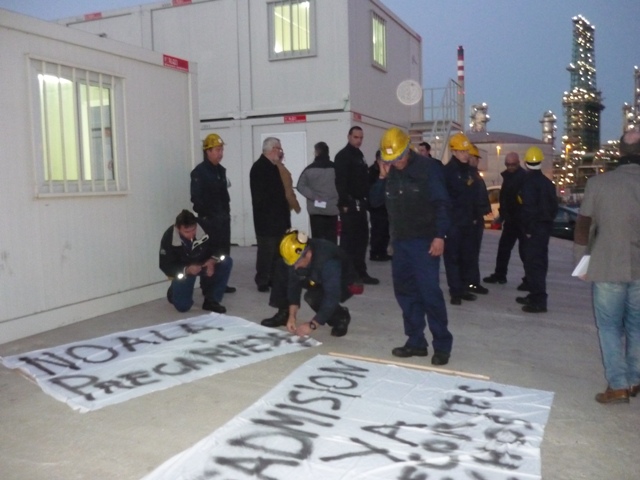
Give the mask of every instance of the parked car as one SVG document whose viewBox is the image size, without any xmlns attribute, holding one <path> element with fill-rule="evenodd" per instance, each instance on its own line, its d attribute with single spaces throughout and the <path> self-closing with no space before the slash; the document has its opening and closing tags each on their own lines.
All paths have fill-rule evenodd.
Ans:
<svg viewBox="0 0 640 480">
<path fill-rule="evenodd" d="M 554 220 L 553 227 L 551 235 L 558 238 L 573 240 L 574 236 L 574 231 L 577 217 L 579 213 L 579 209 L 562 205 L 559 205 L 558 212 Z"/>
</svg>

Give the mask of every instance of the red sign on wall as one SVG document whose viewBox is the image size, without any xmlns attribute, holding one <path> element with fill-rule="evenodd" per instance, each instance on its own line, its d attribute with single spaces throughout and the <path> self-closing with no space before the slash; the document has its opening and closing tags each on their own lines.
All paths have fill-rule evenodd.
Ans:
<svg viewBox="0 0 640 480">
<path fill-rule="evenodd" d="M 85 14 L 84 16 L 84 19 L 85 21 L 101 19 L 102 17 L 102 13 L 100 12 L 96 12 L 94 13 Z"/>
<path fill-rule="evenodd" d="M 187 72 L 189 71 L 189 62 L 186 60 L 171 56 L 163 54 L 163 63 L 165 67 L 173 68 L 179 70 Z"/>
<path fill-rule="evenodd" d="M 361 121 L 362 119 L 362 115 L 360 113 L 354 112 L 352 114 L 352 118 L 357 121 Z"/>
<path fill-rule="evenodd" d="M 192 0 L 172 0 L 172 5 L 175 6 L 190 4 L 192 3 Z"/>
<path fill-rule="evenodd" d="M 306 122 L 307 120 L 306 115 L 302 114 L 298 115 L 290 115 L 284 116 L 284 123 L 297 123 Z"/>
</svg>

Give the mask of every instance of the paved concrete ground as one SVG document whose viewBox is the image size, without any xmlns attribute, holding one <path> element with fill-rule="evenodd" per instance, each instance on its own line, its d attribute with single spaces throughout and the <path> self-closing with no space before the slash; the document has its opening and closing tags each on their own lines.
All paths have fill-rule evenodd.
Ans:
<svg viewBox="0 0 640 480">
<path fill-rule="evenodd" d="M 399 309 L 392 294 L 389 263 L 370 263 L 370 273 L 382 280 L 379 286 L 367 287 L 364 294 L 347 302 L 352 314 L 352 325 L 346 338 L 332 338 L 326 328 L 315 336 L 324 343 L 321 347 L 287 355 L 135 399 L 82 415 L 46 394 L 15 371 L 0 367 L 0 478 L 4 480 L 139 479 L 173 455 L 187 449 L 262 396 L 306 359 L 318 354 L 338 352 L 392 360 L 391 349 L 404 343 Z M 455 344 L 449 368 L 491 376 L 491 381 L 556 392 L 542 447 L 542 477 L 547 480 L 610 479 L 639 479 L 640 397 L 628 405 L 600 406 L 592 398 L 605 387 L 596 332 L 592 315 L 589 285 L 572 278 L 571 242 L 552 238 L 550 250 L 549 314 L 524 314 L 514 300 L 522 269 L 519 259 L 513 259 L 508 285 L 490 286 L 490 294 L 448 309 Z M 0 345 L 0 355 L 10 355 L 201 314 L 198 307 L 186 314 L 178 314 L 163 299 L 13 342 Z M 257 292 L 252 282 L 255 249 L 247 247 L 233 249 L 235 267 L 231 282 L 239 291 L 224 298 L 230 314 L 256 322 L 274 313 L 267 305 L 268 294 Z M 486 231 L 481 260 L 482 275 L 492 273 L 499 232 Z M 430 365 L 429 359 L 413 357 L 409 362 Z"/>
</svg>

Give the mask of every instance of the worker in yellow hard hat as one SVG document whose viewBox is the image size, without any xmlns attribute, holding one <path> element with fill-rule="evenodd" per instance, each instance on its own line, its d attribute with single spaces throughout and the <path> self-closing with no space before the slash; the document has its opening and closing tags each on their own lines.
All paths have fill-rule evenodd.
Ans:
<svg viewBox="0 0 640 480">
<path fill-rule="evenodd" d="M 202 141 L 203 161 L 194 168 L 190 175 L 191 180 L 190 184 L 191 202 L 201 224 L 210 237 L 216 255 L 229 264 L 231 270 L 233 261 L 230 255 L 231 233 L 230 198 L 228 190 L 231 184 L 227 177 L 226 170 L 221 164 L 224 154 L 225 143 L 217 133 L 211 133 Z M 235 287 L 224 285 L 224 293 L 232 293 L 236 291 Z"/>
<path fill-rule="evenodd" d="M 488 294 L 489 290 L 481 284 L 481 278 L 479 266 L 479 258 L 484 230 L 484 216 L 491 212 L 491 206 L 486 185 L 479 170 L 479 165 L 481 157 L 478 147 L 472 143 L 469 152 L 469 168 L 475 180 L 473 184 L 476 199 L 475 204 L 474 217 L 473 221 L 475 234 L 472 238 L 473 244 L 463 271 L 463 282 L 469 292 L 476 294 Z"/>
<path fill-rule="evenodd" d="M 476 179 L 469 164 L 470 152 L 472 145 L 468 138 L 462 133 L 458 132 L 449 139 L 449 146 L 452 156 L 444 168 L 444 174 L 448 192 L 452 205 L 452 224 L 447 237 L 447 246 L 444 256 L 445 269 L 450 297 L 450 305 L 461 305 L 462 300 L 469 301 L 476 300 L 476 295 L 469 290 L 469 283 L 465 281 L 465 272 L 469 269 L 475 242 L 472 240 L 476 235 L 475 227 L 477 202 L 477 192 Z"/>
<path fill-rule="evenodd" d="M 346 253 L 334 243 L 324 239 L 313 239 L 308 237 L 306 233 L 296 230 L 290 230 L 282 238 L 279 245 L 281 260 L 277 266 L 270 294 L 269 305 L 278 309 L 274 316 L 261 321 L 261 325 L 269 327 L 286 326 L 290 332 L 300 336 L 307 336 L 319 327 L 327 324 L 332 327 L 331 335 L 338 337 L 346 335 L 351 317 L 348 309 L 340 304 L 348 299 L 355 293 L 362 293 L 362 287 L 358 290 L 351 286 L 357 281 L 357 275 Z M 306 289 L 304 299 L 316 314 L 307 322 L 297 325 L 297 313 L 300 306 L 302 288 Z"/>
<path fill-rule="evenodd" d="M 393 126 L 385 131 L 380 141 L 379 178 L 370 189 L 370 200 L 372 207 L 386 205 L 389 218 L 393 252 L 392 263 L 392 276 L 395 296 L 403 313 L 404 331 L 407 337 L 405 344 L 392 350 L 393 355 L 399 357 L 424 357 L 428 355 L 428 342 L 425 336 L 425 328 L 427 324 L 432 335 L 432 346 L 434 350 L 431 363 L 435 365 L 444 365 L 448 363 L 452 349 L 453 337 L 449 330 L 446 306 L 439 284 L 440 257 L 445 249 L 445 238 L 450 224 L 449 211 L 449 200 L 444 181 L 442 169 L 437 160 L 421 156 L 411 149 L 409 135 L 402 129 Z"/>
<path fill-rule="evenodd" d="M 521 191 L 522 205 L 522 226 L 527 238 L 524 249 L 524 257 L 525 283 L 528 287 L 529 295 L 522 297 L 517 297 L 516 301 L 523 305 L 522 310 L 529 313 L 543 313 L 547 311 L 546 277 L 548 268 L 548 244 L 554 221 L 558 208 L 558 204 L 555 186 L 542 172 L 541 168 L 544 157 L 542 150 L 536 146 L 532 146 L 526 152 L 524 157 L 525 165 L 529 171 L 523 183 Z"/>
</svg>

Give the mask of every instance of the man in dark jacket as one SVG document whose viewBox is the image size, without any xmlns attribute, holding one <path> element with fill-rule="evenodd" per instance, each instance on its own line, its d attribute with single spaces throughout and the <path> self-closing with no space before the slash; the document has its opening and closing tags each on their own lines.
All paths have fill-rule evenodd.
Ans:
<svg viewBox="0 0 640 480">
<path fill-rule="evenodd" d="M 178 311 L 183 312 L 189 311 L 193 304 L 193 293 L 196 277 L 200 276 L 200 283 L 205 300 L 202 309 L 225 314 L 226 308 L 220 304 L 224 294 L 232 266 L 231 258 L 221 262 L 221 258 L 214 255 L 214 243 L 198 221 L 193 213 L 184 209 L 176 218 L 175 224 L 167 229 L 162 237 L 159 255 L 159 268 L 172 280 L 167 295 L 168 300 Z"/>
<path fill-rule="evenodd" d="M 530 147 L 525 154 L 525 163 L 529 171 L 526 177 L 521 190 L 522 206 L 522 223 L 526 237 L 524 266 L 526 281 L 530 293 L 525 297 L 517 297 L 516 301 L 523 305 L 522 310 L 531 313 L 541 313 L 547 311 L 546 277 L 548 268 L 548 245 L 554 219 L 558 209 L 558 204 L 555 186 L 541 171 L 541 167 L 544 156 L 539 147 Z"/>
<path fill-rule="evenodd" d="M 355 126 L 348 131 L 348 143 L 335 157 L 336 184 L 339 197 L 338 205 L 340 210 L 341 230 L 340 245 L 351 259 L 357 273 L 364 284 L 378 284 L 379 280 L 369 275 L 367 271 L 366 254 L 369 237 L 369 227 L 367 214 L 369 185 L 368 180 L 368 166 L 360 149 L 363 139 L 363 133 L 362 128 Z"/>
<path fill-rule="evenodd" d="M 350 261 L 345 252 L 333 243 L 323 239 L 310 239 L 302 232 L 295 230 L 288 233 L 282 238 L 279 249 L 282 257 L 278 266 L 276 276 L 270 296 L 269 305 L 278 309 L 275 315 L 261 322 L 262 326 L 273 327 L 286 326 L 289 331 L 300 336 L 308 335 L 318 327 L 327 324 L 332 327 L 331 335 L 338 337 L 346 335 L 350 321 L 350 315 L 348 309 L 340 304 L 351 297 L 355 291 L 353 285 L 357 278 Z M 297 313 L 300 307 L 302 289 L 307 289 L 304 298 L 316 315 L 309 321 L 297 326 Z"/>
<path fill-rule="evenodd" d="M 226 261 L 231 261 L 230 252 L 230 198 L 228 190 L 230 183 L 227 178 L 225 167 L 220 164 L 224 153 L 224 142 L 218 134 L 212 133 L 203 140 L 203 162 L 196 166 L 191 173 L 191 200 L 193 204 L 193 210 L 197 213 L 201 224 L 210 237 L 215 255 L 220 258 L 224 257 Z M 233 287 L 226 286 L 225 293 L 232 293 L 237 290 Z"/>
<path fill-rule="evenodd" d="M 448 193 L 451 203 L 451 227 L 447 236 L 447 244 L 444 254 L 444 262 L 450 297 L 450 304 L 455 305 L 461 305 L 462 300 L 471 301 L 476 300 L 477 296 L 467 290 L 469 285 L 465 285 L 464 276 L 465 265 L 469 265 L 474 246 L 474 238 L 476 234 L 474 226 L 477 196 L 474 177 L 469 166 L 469 151 L 471 144 L 466 136 L 462 133 L 457 133 L 451 137 L 449 144 L 452 155 L 451 159 L 443 168 Z"/>
<path fill-rule="evenodd" d="M 449 210 L 450 204 L 441 167 L 435 159 L 423 157 L 410 150 L 409 134 L 394 126 L 386 131 L 380 142 L 381 157 L 379 180 L 371 187 L 371 202 L 373 206 L 386 205 L 389 216 L 393 250 L 392 269 L 394 293 L 403 313 L 404 331 L 407 337 L 405 345 L 393 349 L 392 354 L 397 357 L 428 356 L 428 343 L 425 337 L 425 318 L 433 338 L 432 345 L 435 350 L 430 363 L 443 366 L 448 363 L 452 347 L 453 337 L 449 330 L 446 306 L 439 284 L 440 258 L 445 250 L 445 238 L 450 225 Z"/>
<path fill-rule="evenodd" d="M 474 212 L 473 228 L 475 235 L 473 238 L 473 248 L 469 255 L 468 262 L 464 265 L 463 274 L 463 280 L 468 291 L 477 294 L 488 294 L 489 290 L 480 283 L 480 277 L 479 260 L 482 241 L 484 230 L 484 216 L 492 211 L 488 196 L 486 185 L 479 171 L 480 153 L 476 145 L 471 144 L 469 159 L 469 166 L 474 179 L 473 185 L 476 193 L 476 198 Z"/>
<path fill-rule="evenodd" d="M 483 282 L 503 284 L 507 282 L 508 265 L 513 247 L 517 240 L 520 259 L 524 262 L 524 248 L 526 241 L 526 236 L 521 221 L 521 199 L 519 195 L 527 172 L 521 167 L 519 157 L 516 152 L 509 152 L 505 158 L 505 164 L 506 170 L 500 173 L 503 178 L 499 199 L 499 217 L 502 224 L 502 230 L 499 242 L 494 273 L 483 279 Z"/>
<path fill-rule="evenodd" d="M 369 259 L 372 261 L 388 261 L 392 259 L 388 252 L 388 248 L 390 239 L 388 214 L 385 205 L 377 207 L 370 206 L 370 222 L 371 226 L 370 233 L 370 250 Z M 371 187 L 378 181 L 380 174 L 379 159 L 380 161 L 380 150 L 376 150 L 376 160 L 369 168 L 369 183 Z"/>
<path fill-rule="evenodd" d="M 282 162 L 284 155 L 280 140 L 274 137 L 268 137 L 263 141 L 262 154 L 252 167 L 250 171 L 250 184 L 253 212 L 253 220 L 257 241 L 256 274 L 254 278 L 259 292 L 267 292 L 272 284 L 276 265 L 279 258 L 278 249 L 279 243 L 283 235 L 291 226 L 289 205 L 277 163 Z"/>
</svg>

